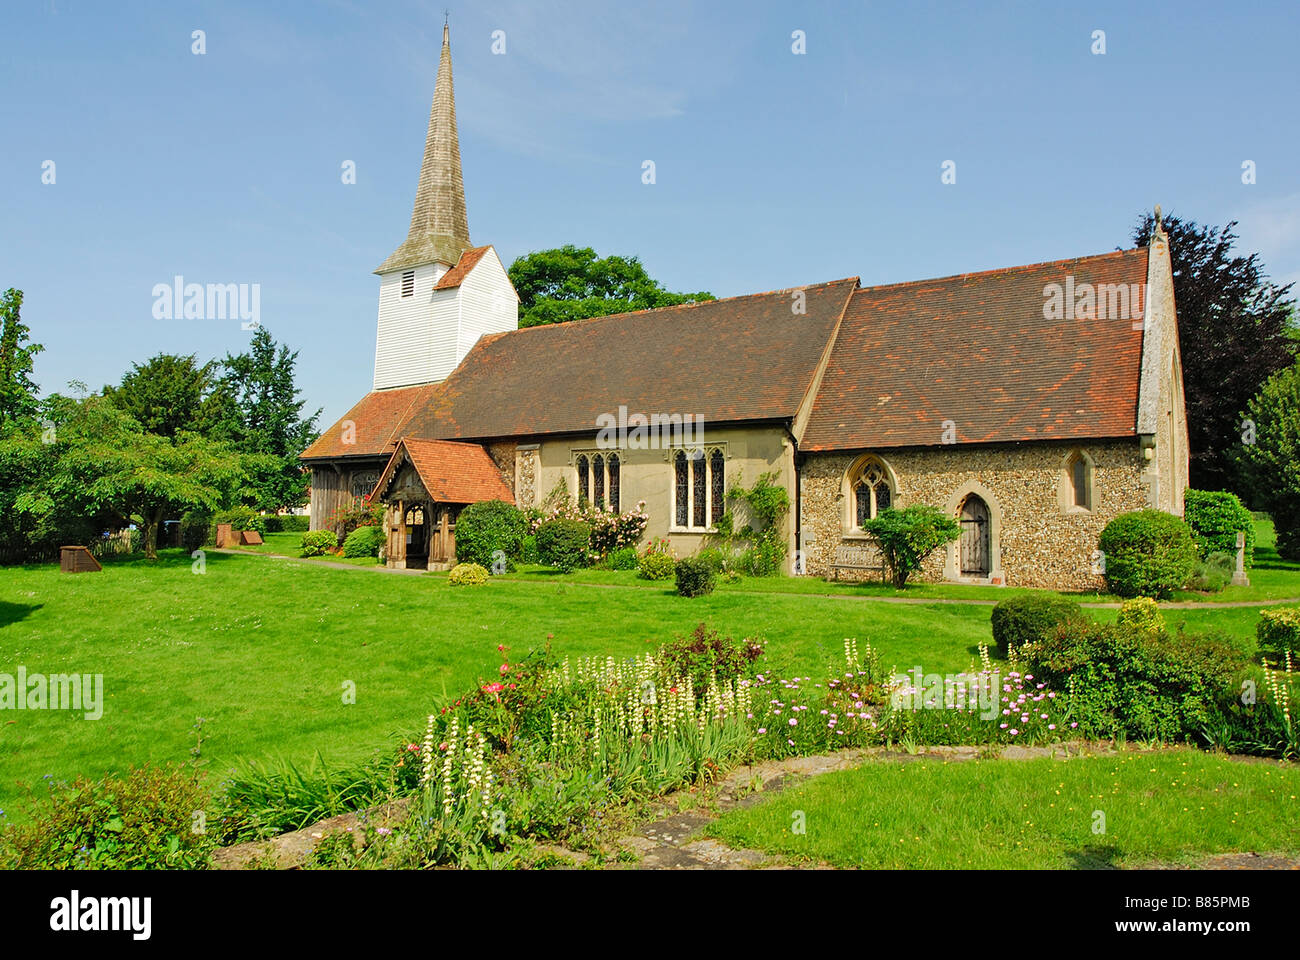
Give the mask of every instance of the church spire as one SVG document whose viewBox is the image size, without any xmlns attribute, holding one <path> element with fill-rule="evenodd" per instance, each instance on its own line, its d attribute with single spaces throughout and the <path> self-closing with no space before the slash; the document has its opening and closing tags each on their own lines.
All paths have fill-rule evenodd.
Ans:
<svg viewBox="0 0 1300 960">
<path fill-rule="evenodd" d="M 408 236 L 375 272 L 381 274 L 433 262 L 455 265 L 463 251 L 471 246 L 469 235 L 456 121 L 448 27 L 445 22 L 439 67 L 437 75 L 422 166 Z"/>
</svg>

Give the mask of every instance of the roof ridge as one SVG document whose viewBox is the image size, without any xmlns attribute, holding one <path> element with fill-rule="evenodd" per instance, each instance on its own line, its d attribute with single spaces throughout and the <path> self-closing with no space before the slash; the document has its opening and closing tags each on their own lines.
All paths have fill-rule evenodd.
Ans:
<svg viewBox="0 0 1300 960">
<path fill-rule="evenodd" d="M 1086 260 L 1098 260 L 1145 252 L 1147 248 L 1143 247 L 1114 250 L 1103 254 L 1083 255 L 1058 259 L 962 273 L 860 287 L 859 292 L 863 292 L 952 280 L 957 280 L 1051 266 Z"/>
<path fill-rule="evenodd" d="M 479 339 L 484 342 L 490 342 L 502 337 L 533 330 L 567 327 L 571 324 L 588 324 L 593 322 L 631 317 L 641 314 L 681 310 L 713 304 L 729 303 L 737 301 L 777 295 L 794 291 L 833 286 L 848 282 L 860 283 L 860 278 L 855 276 L 812 284 L 798 285 L 766 291 L 657 307 L 607 314 L 575 321 L 566 321 L 559 323 L 539 324 L 493 334 L 485 334 Z"/>
</svg>

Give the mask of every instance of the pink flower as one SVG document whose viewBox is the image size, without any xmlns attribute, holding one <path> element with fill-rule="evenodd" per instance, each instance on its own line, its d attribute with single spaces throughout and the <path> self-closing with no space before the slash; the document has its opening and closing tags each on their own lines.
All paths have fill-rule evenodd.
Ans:
<svg viewBox="0 0 1300 960">
<path fill-rule="evenodd" d="M 767 732 L 766 728 L 759 728 L 757 732 L 760 734 L 764 734 Z"/>
<path fill-rule="evenodd" d="M 798 724 L 798 720 L 794 718 L 790 718 L 789 722 L 788 720 L 790 726 L 794 726 Z"/>
</svg>

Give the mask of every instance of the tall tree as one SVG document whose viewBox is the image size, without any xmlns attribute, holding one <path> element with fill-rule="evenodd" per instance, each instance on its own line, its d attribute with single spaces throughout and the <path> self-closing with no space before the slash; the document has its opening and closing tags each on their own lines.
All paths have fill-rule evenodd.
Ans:
<svg viewBox="0 0 1300 960">
<path fill-rule="evenodd" d="M 1169 239 L 1183 369 L 1191 459 L 1190 482 L 1193 488 L 1213 490 L 1229 489 L 1237 478 L 1231 452 L 1241 435 L 1243 411 L 1270 375 L 1289 366 L 1296 357 L 1297 341 L 1293 339 L 1291 285 L 1278 286 L 1268 282 L 1258 255 L 1234 255 L 1236 220 L 1219 229 L 1169 215 L 1162 220 Z M 1139 247 L 1148 244 L 1154 224 L 1153 215 L 1145 214 L 1134 229 L 1133 239 Z"/>
<path fill-rule="evenodd" d="M 200 365 L 195 356 L 159 354 L 140 364 L 134 364 L 117 387 L 106 386 L 103 392 L 117 407 L 127 413 L 148 433 L 172 440 L 184 431 L 207 434 L 215 428 L 221 407 L 217 381 L 218 364 L 213 360 Z"/>
<path fill-rule="evenodd" d="M 1300 560 L 1300 362 L 1271 376 L 1245 409 L 1246 428 L 1233 452 L 1240 468 L 1246 499 L 1252 506 L 1270 511 L 1275 524 L 1278 552 L 1287 559 Z"/>
<path fill-rule="evenodd" d="M 709 292 L 672 293 L 649 276 L 637 257 L 611 256 L 599 259 L 593 249 L 566 246 L 530 253 L 515 260 L 507 272 L 520 298 L 520 326 L 524 327 L 586 319 L 605 315 L 715 299 Z"/>
<path fill-rule="evenodd" d="M 298 460 L 299 455 L 319 434 L 316 425 L 322 409 L 303 417 L 304 402 L 294 377 L 298 353 L 282 345 L 278 346 L 264 327 L 259 327 L 253 335 L 248 352 L 226 357 L 216 393 L 222 409 L 216 435 L 227 440 L 248 456 L 249 481 L 244 496 L 262 510 L 298 507 L 304 502 L 309 481 Z"/>
<path fill-rule="evenodd" d="M 41 345 L 30 342 L 29 330 L 21 321 L 20 312 L 23 299 L 23 292 L 10 287 L 0 295 L 0 424 L 32 416 L 37 410 L 37 387 L 31 379 L 34 357 L 44 349 Z"/>
</svg>

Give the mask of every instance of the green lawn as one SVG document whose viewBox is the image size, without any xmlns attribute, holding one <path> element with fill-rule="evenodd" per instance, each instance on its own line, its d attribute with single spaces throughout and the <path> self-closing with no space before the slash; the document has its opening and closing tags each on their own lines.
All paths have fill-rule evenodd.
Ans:
<svg viewBox="0 0 1300 960">
<path fill-rule="evenodd" d="M 189 760 L 195 719 L 204 716 L 203 758 L 220 774 L 238 757 L 307 759 L 318 749 L 329 758 L 352 759 L 366 754 L 395 732 L 416 733 L 434 702 L 496 672 L 498 643 L 511 646 L 516 656 L 554 636 L 554 650 L 567 655 L 633 655 L 704 620 L 726 633 L 764 637 L 774 668 L 812 673 L 840 663 L 843 637 L 870 639 L 900 668 L 918 663 L 943 672 L 965 669 L 988 636 L 989 607 L 951 605 L 919 606 L 823 600 L 804 596 L 723 594 L 691 600 L 675 596 L 669 584 L 641 589 L 615 589 L 564 582 L 492 582 L 481 588 L 451 588 L 442 577 L 341 570 L 262 556 L 208 552 L 203 576 L 191 572 L 192 559 L 181 551 L 165 551 L 157 563 L 138 559 L 108 563 L 100 574 L 67 575 L 53 565 L 0 570 L 0 672 L 104 674 L 106 704 L 103 717 L 93 722 L 60 710 L 0 712 L 0 808 L 13 813 L 18 781 L 100 774 L 132 762 Z M 343 704 L 344 682 L 356 685 L 356 704 Z"/>
<path fill-rule="evenodd" d="M 188 761 L 195 741 L 192 725 L 204 717 L 202 759 L 220 775 L 239 757 L 308 760 L 318 750 L 330 760 L 356 760 L 398 734 L 415 734 L 432 705 L 496 671 L 498 643 L 510 645 L 516 656 L 548 640 L 561 655 L 631 655 L 706 621 L 727 634 L 763 638 L 771 670 L 811 676 L 839 666 L 844 637 L 875 643 L 887 665 L 951 673 L 970 666 L 980 642 L 990 643 L 990 605 L 872 603 L 869 588 L 786 577 L 724 585 L 712 597 L 677 598 L 670 583 L 643 582 L 630 572 L 584 571 L 565 577 L 550 570 L 526 569 L 480 588 L 450 588 L 444 574 L 403 576 L 270 558 L 266 553 L 294 553 L 301 534 L 271 534 L 266 545 L 234 554 L 207 552 L 205 575 L 195 575 L 189 555 L 174 549 L 155 563 L 136 558 L 107 563 L 102 574 L 65 575 L 54 565 L 0 569 L 0 672 L 104 674 L 106 706 L 97 722 L 58 710 L 0 712 L 0 807 L 14 817 L 18 783 L 101 774 L 143 761 Z M 1253 644 L 1257 607 L 1167 611 L 1171 627 L 1184 622 L 1189 630 L 1225 629 Z M 1300 596 L 1300 567 L 1267 560 L 1254 576 L 1271 589 Z M 939 599 L 942 592 L 1003 598 L 1012 592 L 995 588 L 922 587 L 906 591 L 912 598 Z M 355 705 L 342 700 L 347 684 L 356 685 Z M 1113 619 L 1114 610 L 1093 610 L 1098 619 Z"/>
<path fill-rule="evenodd" d="M 890 868 L 1081 868 L 1193 861 L 1206 854 L 1239 851 L 1296 855 L 1300 850 L 1300 769 L 1295 764 L 1242 762 L 1186 749 L 1161 752 L 1024 761 L 869 761 L 858 768 L 819 776 L 747 808 L 733 810 L 708 827 L 707 833 L 729 844 L 847 867 Z M 793 832 L 801 819 L 806 832 Z"/>
</svg>

